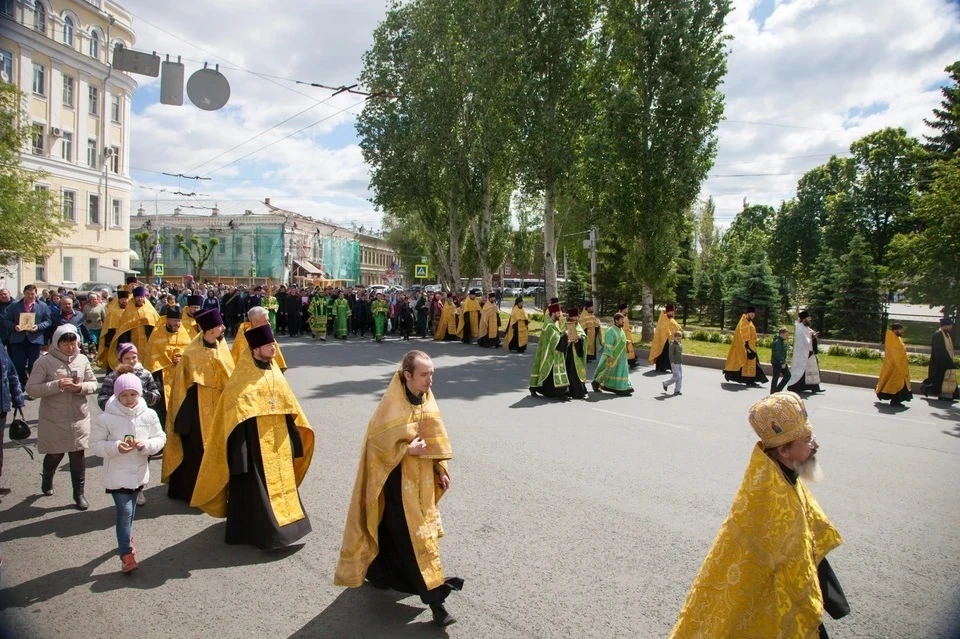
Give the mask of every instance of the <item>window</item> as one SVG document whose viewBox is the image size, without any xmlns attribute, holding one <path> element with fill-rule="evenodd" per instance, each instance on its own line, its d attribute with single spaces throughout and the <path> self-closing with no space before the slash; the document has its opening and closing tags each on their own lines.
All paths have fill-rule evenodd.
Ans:
<svg viewBox="0 0 960 639">
<path fill-rule="evenodd" d="M 13 9 L 13 4 L 14 0 L 0 0 L 0 12 L 8 16 L 13 17 L 14 14 Z"/>
<path fill-rule="evenodd" d="M 504 271 L 506 275 L 512 275 L 512 267 L 509 263 L 504 267 Z"/>
<path fill-rule="evenodd" d="M 112 202 L 112 216 L 111 223 L 113 227 L 120 228 L 122 227 L 122 201 L 118 199 L 114 199 Z"/>
<path fill-rule="evenodd" d="M 98 150 L 97 139 L 88 139 L 87 156 L 87 163 L 89 167 L 96 169 L 98 162 L 97 153 L 98 155 Z"/>
<path fill-rule="evenodd" d="M 73 162 L 73 134 L 69 132 L 62 132 L 62 148 L 61 146 L 62 153 L 62 159 Z"/>
<path fill-rule="evenodd" d="M 40 96 L 46 96 L 45 87 L 45 68 L 37 63 L 33 63 L 33 93 Z"/>
<path fill-rule="evenodd" d="M 98 115 L 99 111 L 98 107 L 99 105 L 99 91 L 97 87 L 93 86 L 89 86 L 89 114 L 94 116 Z"/>
<path fill-rule="evenodd" d="M 35 271 L 35 280 L 39 282 L 42 281 L 46 281 L 46 258 L 38 255 L 35 259 L 36 268 Z"/>
<path fill-rule="evenodd" d="M 100 225 L 100 217 L 99 194 L 88 194 L 88 198 L 87 217 L 88 215 L 87 223 L 91 225 Z"/>
<path fill-rule="evenodd" d="M 235 253 L 241 253 L 243 250 L 243 238 L 242 236 L 240 237 L 236 237 L 235 242 Z"/>
<path fill-rule="evenodd" d="M 118 95 L 111 94 L 111 121 L 115 123 L 121 123 L 121 103 L 120 96 Z"/>
<path fill-rule="evenodd" d="M 74 21 L 67 15 L 63 20 L 63 43 L 71 47 L 74 47 Z"/>
<path fill-rule="evenodd" d="M 6 82 L 13 83 L 12 64 L 12 55 L 10 52 L 0 49 L 0 78 L 3 78 Z"/>
<path fill-rule="evenodd" d="M 96 281 L 98 278 L 99 262 L 99 258 L 89 258 L 89 281 Z"/>
<path fill-rule="evenodd" d="M 34 154 L 44 154 L 44 125 L 40 123 L 34 123 L 32 126 L 32 145 Z"/>
<path fill-rule="evenodd" d="M 109 156 L 109 160 L 110 170 L 114 173 L 119 173 L 120 163 L 120 148 L 116 146 L 110 147 Z"/>
<path fill-rule="evenodd" d="M 99 59 L 100 47 L 100 37 L 97 31 L 91 31 L 89 42 L 89 55 L 95 59 Z"/>
<path fill-rule="evenodd" d="M 76 222 L 76 212 L 75 208 L 76 202 L 76 192 L 65 190 L 62 193 L 62 204 L 63 218 L 68 221 Z"/>
<path fill-rule="evenodd" d="M 69 282 L 73 282 L 73 257 L 68 257 L 66 256 L 62 258 L 63 274 L 63 280 Z"/>
<path fill-rule="evenodd" d="M 40 32 L 46 32 L 46 11 L 44 6 L 40 0 L 35 0 L 34 5 L 34 29 Z"/>
</svg>

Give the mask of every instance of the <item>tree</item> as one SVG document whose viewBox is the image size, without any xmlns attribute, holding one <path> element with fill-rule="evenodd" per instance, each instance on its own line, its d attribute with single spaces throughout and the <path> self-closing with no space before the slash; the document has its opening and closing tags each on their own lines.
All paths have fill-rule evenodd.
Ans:
<svg viewBox="0 0 960 639">
<path fill-rule="evenodd" d="M 695 275 L 697 268 L 697 258 L 694 246 L 695 236 L 694 227 L 696 222 L 692 209 L 687 215 L 685 227 L 686 231 L 682 236 L 678 253 L 675 263 L 676 270 L 675 275 L 674 297 L 676 301 L 682 308 L 682 318 L 684 325 L 694 304 L 695 296 Z"/>
<path fill-rule="evenodd" d="M 547 297 L 557 296 L 557 254 L 556 209 L 558 194 L 566 188 L 581 158 L 584 134 L 591 115 L 589 94 L 585 89 L 585 73 L 591 55 L 589 31 L 594 25 L 596 6 L 592 0 L 529 0 L 512 4 L 510 22 L 514 28 L 513 48 L 519 68 L 520 79 L 514 97 L 514 109 L 519 121 L 519 135 L 517 143 L 518 178 L 526 193 L 543 193 L 543 262 Z"/>
<path fill-rule="evenodd" d="M 684 216 L 697 197 L 716 154 L 716 130 L 723 113 L 723 96 L 719 87 L 726 72 L 727 40 L 723 25 L 731 7 L 729 0 L 692 0 L 684 2 L 637 2 L 633 0 L 607 0 L 602 14 L 590 87 L 596 96 L 598 114 L 590 133 L 591 175 L 598 189 L 597 208 L 606 228 L 631 239 L 625 257 L 631 264 L 642 288 L 643 340 L 653 337 L 653 292 L 669 277 L 683 230 Z"/>
<path fill-rule="evenodd" d="M 819 253 L 822 232 L 816 210 L 812 207 L 801 205 L 800 198 L 781 203 L 773 223 L 773 227 L 767 252 L 775 275 L 789 282 L 795 290 L 802 291 L 807 283 L 811 265 L 816 263 Z"/>
<path fill-rule="evenodd" d="M 48 190 L 39 190 L 35 188 L 36 181 L 43 179 L 46 174 L 26 169 L 21 165 L 21 153 L 30 141 L 31 129 L 28 117 L 21 112 L 22 95 L 14 85 L 0 82 L 0 270 L 22 257 L 28 262 L 34 260 L 36 256 L 46 256 L 51 252 L 50 243 L 67 233 L 68 225 L 59 213 L 57 203 Z"/>
<path fill-rule="evenodd" d="M 157 256 L 155 246 L 163 243 L 165 238 L 161 236 L 154 237 L 152 233 L 148 231 L 142 231 L 133 236 L 138 246 L 144 273 L 148 275 L 152 273 L 152 266 L 156 260 Z"/>
<path fill-rule="evenodd" d="M 833 319 L 829 312 L 835 296 L 838 273 L 838 267 L 837 262 L 830 253 L 824 252 L 817 266 L 818 272 L 810 286 L 806 307 L 813 316 L 813 321 L 818 330 L 824 331 L 824 337 L 828 334 Z"/>
<path fill-rule="evenodd" d="M 219 239 L 215 237 L 210 237 L 206 242 L 202 242 L 197 235 L 190 236 L 189 243 L 183 234 L 178 233 L 175 236 L 178 246 L 192 266 L 191 272 L 195 280 L 200 282 L 203 268 L 212 255 L 216 246 L 220 243 Z"/>
<path fill-rule="evenodd" d="M 769 265 L 766 255 L 758 249 L 752 254 L 750 262 L 737 268 L 736 277 L 732 279 L 727 298 L 728 306 L 729 327 L 734 328 L 747 307 L 752 306 L 757 308 L 757 324 L 762 330 L 766 330 L 771 314 L 771 309 L 775 308 L 777 297 L 777 285 Z"/>
<path fill-rule="evenodd" d="M 510 249 L 510 259 L 515 272 L 521 276 L 521 287 L 523 284 L 522 275 L 531 271 L 534 261 L 534 254 L 537 248 L 536 236 L 532 229 L 539 218 L 539 214 L 542 209 L 542 203 L 520 192 L 515 192 L 514 197 L 514 207 L 517 223 L 517 229 L 512 233 Z"/>
<path fill-rule="evenodd" d="M 857 233 L 850 242 L 848 251 L 840 261 L 830 312 L 835 330 L 831 330 L 831 334 L 842 338 L 861 341 L 879 341 L 881 337 L 881 303 L 876 269 L 869 253 L 869 244 Z"/>
<path fill-rule="evenodd" d="M 934 172 L 934 180 L 925 192 L 915 196 L 914 207 L 918 230 L 897 235 L 891 243 L 890 261 L 906 284 L 907 290 L 914 301 L 944 307 L 945 312 L 956 317 L 960 307 L 960 156 L 949 161 L 938 162 Z M 957 327 L 953 333 L 959 337 Z"/>
<path fill-rule="evenodd" d="M 941 90 L 944 98 L 941 102 L 941 108 L 933 109 L 934 119 L 924 119 L 925 124 L 931 128 L 935 129 L 938 133 L 932 136 L 924 136 L 927 142 L 925 146 L 927 151 L 938 159 L 946 160 L 956 157 L 960 147 L 960 61 L 956 61 L 945 69 L 953 83 L 945 86 Z"/>
</svg>

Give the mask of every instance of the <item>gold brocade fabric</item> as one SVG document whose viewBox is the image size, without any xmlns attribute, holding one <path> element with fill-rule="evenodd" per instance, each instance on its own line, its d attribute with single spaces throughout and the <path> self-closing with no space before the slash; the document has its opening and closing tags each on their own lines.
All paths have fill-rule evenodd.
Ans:
<svg viewBox="0 0 960 639">
<path fill-rule="evenodd" d="M 635 344 L 634 346 L 632 330 L 631 328 L 628 315 L 624 312 L 624 323 L 622 329 L 626 337 L 627 353 L 627 361 L 636 360 Z"/>
<path fill-rule="evenodd" d="M 478 299 L 467 297 L 461 303 L 460 311 L 461 315 L 461 320 L 457 328 L 456 335 L 462 338 L 464 327 L 470 321 L 470 333 L 473 338 L 480 336 L 479 327 L 479 317 L 481 312 L 481 308 Z"/>
<path fill-rule="evenodd" d="M 119 325 L 121 317 L 124 311 L 120 306 L 117 297 L 112 297 L 109 302 L 106 309 L 101 334 L 103 337 L 108 333 L 110 329 L 116 329 Z M 97 363 L 102 369 L 109 365 L 109 359 L 108 354 L 110 350 L 114 350 L 114 362 L 116 358 L 115 351 L 115 345 L 117 334 L 115 333 L 111 345 L 113 348 L 107 350 L 105 342 L 102 338 L 98 341 Z"/>
<path fill-rule="evenodd" d="M 273 512 L 280 527 L 304 518 L 297 489 L 309 468 L 314 449 L 314 433 L 288 383 L 275 364 L 268 370 L 259 369 L 249 351 L 246 357 L 240 361 L 227 382 L 215 409 L 210 437 L 205 439 L 205 450 L 191 504 L 214 517 L 226 517 L 230 473 L 228 465 L 227 442 L 234 429 L 246 420 L 256 416 L 260 445 L 260 451 L 265 483 Z M 303 456 L 294 459 L 286 419 L 287 414 L 293 416 L 303 444 Z"/>
<path fill-rule="evenodd" d="M 446 460 L 452 459 L 452 449 L 432 391 L 427 394 L 422 405 L 413 407 L 407 399 L 399 372 L 393 379 L 368 425 L 345 527 L 340 556 L 334 579 L 336 586 L 361 587 L 369 566 L 378 553 L 378 528 L 383 512 L 382 491 L 388 476 L 398 464 L 402 465 L 402 487 L 404 512 L 415 555 L 427 589 L 433 589 L 445 583 L 440 559 L 439 540 L 443 533 L 437 503 L 444 494 L 437 481 L 437 473 L 447 474 Z M 410 442 L 419 434 L 428 443 L 425 455 L 415 456 L 407 454 Z"/>
<path fill-rule="evenodd" d="M 517 331 L 518 341 L 518 349 L 526 346 L 528 342 L 528 318 L 524 309 L 517 306 L 514 306 L 508 321 L 508 327 L 504 337 L 505 344 L 509 345 L 513 338 L 514 331 Z"/>
<path fill-rule="evenodd" d="M 204 345 L 202 335 L 193 339 L 182 354 L 180 364 L 177 366 L 167 403 L 168 410 L 165 427 L 167 439 L 164 451 L 161 480 L 166 484 L 183 459 L 183 451 L 179 435 L 174 432 L 174 426 L 177 415 L 190 387 L 196 384 L 198 388 L 199 421 L 205 449 L 210 439 L 215 409 L 222 393 L 234 369 L 234 363 L 229 351 L 223 341 L 218 340 L 216 348 L 210 348 Z"/>
<path fill-rule="evenodd" d="M 725 363 L 724 370 L 729 371 L 740 371 L 744 377 L 755 377 L 757 364 L 760 358 L 749 359 L 744 344 L 748 343 L 753 351 L 757 352 L 757 333 L 755 325 L 743 314 L 735 330 Z"/>
<path fill-rule="evenodd" d="M 148 299 L 139 307 L 131 300 L 122 314 L 112 343 L 108 355 L 108 361 L 112 369 L 120 365 L 117 356 L 117 347 L 119 338 L 128 333 L 130 341 L 135 345 L 139 353 L 146 353 L 148 337 L 145 330 L 146 326 L 156 327 L 162 324 L 159 315 Z"/>
<path fill-rule="evenodd" d="M 910 391 L 911 385 L 908 356 L 902 339 L 891 330 L 887 330 L 885 338 L 884 357 L 875 392 L 895 395 L 905 388 Z"/>
<path fill-rule="evenodd" d="M 200 331 L 195 319 L 184 312 L 182 316 L 182 325 L 186 330 L 191 339 L 197 336 L 201 331 Z"/>
<path fill-rule="evenodd" d="M 497 321 L 499 314 L 499 309 L 495 303 L 488 302 L 482 309 L 479 324 L 479 331 L 478 335 L 482 337 L 495 338 L 498 336 L 498 326 Z"/>
<path fill-rule="evenodd" d="M 457 334 L 457 324 L 456 307 L 451 301 L 444 302 L 435 337 L 437 341 L 442 340 L 448 335 Z"/>
<path fill-rule="evenodd" d="M 823 605 L 817 571 L 818 564 L 832 550 L 842 543 L 842 539 L 801 480 L 791 485 L 776 462 L 766 455 L 758 442 L 730 511 L 696 578 L 670 637 L 676 639 L 816 639 L 823 614 Z"/>
<path fill-rule="evenodd" d="M 243 359 L 252 358 L 251 350 L 244 334 L 250 327 L 250 322 L 243 322 L 239 327 L 231 348 L 231 352 L 234 363 L 237 364 Z M 274 342 L 276 345 L 276 354 L 273 361 L 283 373 L 288 368 L 278 343 Z"/>
<path fill-rule="evenodd" d="M 597 351 L 597 343 L 602 339 L 601 334 L 601 325 L 599 319 L 591 312 L 584 310 L 580 314 L 579 323 L 584 330 L 586 335 L 586 354 L 592 357 L 596 355 Z"/>
<path fill-rule="evenodd" d="M 672 339 L 676 331 L 682 330 L 681 325 L 673 318 L 667 316 L 666 311 L 661 311 L 652 341 L 648 358 L 648 363 L 654 364 Z"/>
<path fill-rule="evenodd" d="M 145 369 L 152 373 L 163 370 L 163 389 L 165 403 L 168 407 L 175 375 L 172 358 L 175 354 L 180 356 L 190 343 L 191 339 L 182 325 L 174 334 L 167 331 L 165 325 L 156 327 L 147 343 L 147 347 L 143 362 Z"/>
</svg>

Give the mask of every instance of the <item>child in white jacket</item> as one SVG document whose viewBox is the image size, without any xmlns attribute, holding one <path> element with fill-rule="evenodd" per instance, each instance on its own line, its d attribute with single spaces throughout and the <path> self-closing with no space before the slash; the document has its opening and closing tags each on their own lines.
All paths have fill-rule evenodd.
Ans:
<svg viewBox="0 0 960 639">
<path fill-rule="evenodd" d="M 141 382 L 135 374 L 127 373 L 116 378 L 114 385 L 114 394 L 107 402 L 104 412 L 92 427 L 90 437 L 91 453 L 104 458 L 103 479 L 107 493 L 112 495 L 116 508 L 116 533 L 122 565 L 121 572 L 127 573 L 138 568 L 132 541 L 132 528 L 136 507 L 137 496 L 149 480 L 148 456 L 158 453 L 165 446 L 166 436 L 155 411 L 147 407 L 142 397 L 143 390 Z"/>
</svg>

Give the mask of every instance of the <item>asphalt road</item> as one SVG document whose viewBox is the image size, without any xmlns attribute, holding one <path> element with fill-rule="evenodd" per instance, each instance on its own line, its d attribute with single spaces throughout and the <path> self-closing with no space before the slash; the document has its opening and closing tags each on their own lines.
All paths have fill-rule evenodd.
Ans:
<svg viewBox="0 0 960 639">
<path fill-rule="evenodd" d="M 528 396 L 527 377 L 533 356 L 437 342 L 318 342 L 280 338 L 290 369 L 287 374 L 317 434 L 316 453 L 301 492 L 314 529 L 302 546 L 277 555 L 223 544 L 224 523 L 168 500 L 159 482 L 160 462 L 152 462 L 148 505 L 139 509 L 134 529 L 141 569 L 132 575 L 119 574 L 112 500 L 101 490 L 99 460 L 89 457 L 87 513 L 73 510 L 68 472 L 57 473 L 54 497 L 39 497 L 40 463 L 6 443 L 3 482 L 14 490 L 0 505 L 0 543 L 5 557 L 0 594 L 0 620 L 10 637 L 100 636 L 159 637 L 666 637 L 738 487 L 755 439 L 746 420 L 747 408 L 766 391 L 723 384 L 720 371 L 687 367 L 683 396 L 666 398 L 651 370 L 634 372 L 635 396 L 591 395 L 590 400 L 557 404 Z M 826 621 L 832 638 L 954 638 L 960 625 L 960 410 L 915 398 L 906 412 L 890 413 L 868 390 L 833 386 L 807 402 L 827 479 L 812 489 L 846 542 L 829 557 L 854 609 L 847 619 Z M 332 579 L 364 428 L 404 351 L 422 347 L 433 355 L 437 371 L 434 388 L 453 444 L 452 489 L 440 504 L 447 536 L 441 543 L 446 573 L 466 578 L 465 589 L 447 600 L 460 623 L 436 630 L 419 598 L 365 588 L 347 591 L 333 586 Z M 29 403 L 28 418 L 35 419 L 37 402 Z"/>
</svg>

